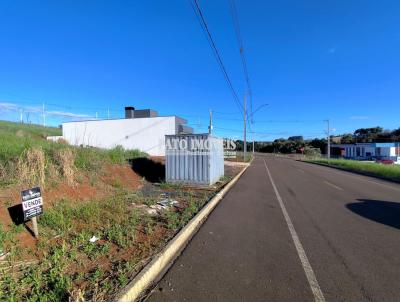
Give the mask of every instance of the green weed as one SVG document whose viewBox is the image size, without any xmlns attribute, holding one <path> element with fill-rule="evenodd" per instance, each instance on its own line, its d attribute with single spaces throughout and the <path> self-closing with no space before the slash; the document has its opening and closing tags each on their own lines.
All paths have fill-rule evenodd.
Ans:
<svg viewBox="0 0 400 302">
<path fill-rule="evenodd" d="M 169 211 L 165 211 L 163 215 L 164 215 L 164 219 L 166 220 L 168 229 L 175 230 L 180 226 L 180 215 L 179 213 L 172 210 L 167 210 Z"/>
<path fill-rule="evenodd" d="M 392 178 L 390 179 L 400 180 L 400 166 L 396 165 L 385 165 L 377 163 L 371 162 L 365 162 L 353 160 L 341 159 L 318 159 L 316 160 L 310 160 L 310 162 L 314 162 L 342 168 L 351 171 L 367 173 L 381 177 Z"/>
</svg>

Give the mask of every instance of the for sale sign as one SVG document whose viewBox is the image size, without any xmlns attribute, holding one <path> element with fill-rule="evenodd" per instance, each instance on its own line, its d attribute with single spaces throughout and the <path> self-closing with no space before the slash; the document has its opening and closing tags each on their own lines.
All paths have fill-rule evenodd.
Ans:
<svg viewBox="0 0 400 302">
<path fill-rule="evenodd" d="M 22 200 L 22 205 L 23 209 L 24 219 L 26 221 L 43 213 L 43 199 L 42 199 L 40 187 L 35 187 L 21 192 Z"/>
</svg>

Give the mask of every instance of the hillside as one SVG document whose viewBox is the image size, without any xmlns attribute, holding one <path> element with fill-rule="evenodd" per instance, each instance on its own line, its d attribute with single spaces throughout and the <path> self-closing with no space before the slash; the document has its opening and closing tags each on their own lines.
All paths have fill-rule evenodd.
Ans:
<svg viewBox="0 0 400 302">
<path fill-rule="evenodd" d="M 106 165 L 115 164 L 126 164 L 127 161 L 138 157 L 145 157 L 148 155 L 136 150 L 125 150 L 121 147 L 117 147 L 111 150 L 104 150 L 93 148 L 72 147 L 62 141 L 57 143 L 46 140 L 46 136 L 61 135 L 61 130 L 57 128 L 45 127 L 34 125 L 27 125 L 1 121 L 0 124 L 0 188 L 12 184 L 35 185 L 39 184 L 43 186 L 62 180 L 67 180 L 71 185 L 78 180 L 82 173 L 89 172 L 100 172 Z"/>
</svg>

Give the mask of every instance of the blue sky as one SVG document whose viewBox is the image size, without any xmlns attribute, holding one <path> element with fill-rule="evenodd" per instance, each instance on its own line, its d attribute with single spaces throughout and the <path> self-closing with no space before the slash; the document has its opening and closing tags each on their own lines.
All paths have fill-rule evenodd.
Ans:
<svg viewBox="0 0 400 302">
<path fill-rule="evenodd" d="M 40 105 L 45 101 L 49 124 L 56 125 L 63 121 L 95 116 L 106 117 L 108 107 L 112 117 L 122 117 L 124 105 L 156 109 L 161 115 L 176 114 L 186 117 L 197 132 L 206 131 L 209 109 L 216 110 L 214 124 L 217 135 L 235 137 L 240 136 L 242 127 L 241 117 L 189 2 L 190 1 L 39 1 L 0 1 L 0 119 L 19 120 L 19 108 L 25 109 L 24 117 L 35 123 L 40 123 Z M 323 136 L 325 125 L 322 120 L 329 118 L 336 133 L 351 132 L 356 128 L 380 125 L 388 129 L 400 127 L 398 112 L 400 101 L 400 1 L 250 1 L 236 0 L 239 18 L 253 93 L 253 109 L 264 103 L 270 104 L 255 114 L 252 129 L 257 133 L 255 138 L 268 140 L 291 135 Z M 242 99 L 245 89 L 245 83 L 228 0 L 198 0 L 237 93 Z"/>
</svg>

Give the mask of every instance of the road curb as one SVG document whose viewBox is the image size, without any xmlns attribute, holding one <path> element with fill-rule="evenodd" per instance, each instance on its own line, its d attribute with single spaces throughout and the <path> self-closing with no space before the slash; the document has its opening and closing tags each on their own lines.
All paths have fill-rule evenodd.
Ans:
<svg viewBox="0 0 400 302">
<path fill-rule="evenodd" d="M 155 255 L 152 261 L 146 265 L 134 279 L 119 293 L 114 301 L 121 302 L 129 302 L 136 301 L 143 296 L 143 294 L 162 277 L 168 269 L 178 257 L 201 226 L 206 220 L 208 216 L 214 209 L 225 195 L 240 178 L 250 165 L 250 164 L 246 166 L 220 191 L 192 218 L 186 226 L 181 229 L 162 251 Z"/>
</svg>

